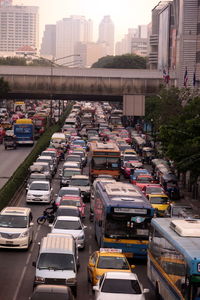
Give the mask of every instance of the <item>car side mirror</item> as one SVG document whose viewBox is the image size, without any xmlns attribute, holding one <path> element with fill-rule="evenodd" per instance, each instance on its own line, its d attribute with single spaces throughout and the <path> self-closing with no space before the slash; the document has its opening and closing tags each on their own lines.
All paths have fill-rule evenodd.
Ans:
<svg viewBox="0 0 200 300">
<path fill-rule="evenodd" d="M 150 290 L 148 288 L 144 288 L 143 291 L 143 293 L 149 293 Z"/>
<path fill-rule="evenodd" d="M 49 227 L 53 227 L 53 225 L 51 224 L 49 224 Z"/>
<path fill-rule="evenodd" d="M 32 263 L 33 268 L 34 267 L 36 267 L 36 262 L 34 260 Z"/>
<path fill-rule="evenodd" d="M 86 229 L 88 227 L 84 225 L 83 228 Z"/>
<path fill-rule="evenodd" d="M 99 291 L 99 287 L 97 286 L 93 286 L 93 290 L 95 291 Z"/>
<path fill-rule="evenodd" d="M 32 222 L 31 221 L 30 226 L 33 226 L 35 224 Z"/>
</svg>

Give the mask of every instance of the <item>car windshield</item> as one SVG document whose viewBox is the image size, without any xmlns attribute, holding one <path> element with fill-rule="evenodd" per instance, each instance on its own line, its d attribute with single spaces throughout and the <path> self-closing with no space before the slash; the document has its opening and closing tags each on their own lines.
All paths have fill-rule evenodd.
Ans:
<svg viewBox="0 0 200 300">
<path fill-rule="evenodd" d="M 128 270 L 129 268 L 127 261 L 124 257 L 118 257 L 104 256 L 100 256 L 98 261 L 97 268 L 104 269 L 119 269 Z"/>
<path fill-rule="evenodd" d="M 79 190 L 72 190 L 74 189 L 69 190 L 63 189 L 64 190 L 60 189 L 58 196 L 63 197 L 61 196 L 68 195 L 74 195 L 79 196 Z"/>
<path fill-rule="evenodd" d="M 68 208 L 64 209 L 59 209 L 59 207 L 56 213 L 57 216 L 79 216 L 79 211 L 76 209 L 66 209 Z"/>
<path fill-rule="evenodd" d="M 66 160 L 66 162 L 71 161 L 77 162 L 81 162 L 81 157 L 77 155 L 73 155 L 75 156 L 68 156 Z"/>
<path fill-rule="evenodd" d="M 105 279 L 102 287 L 101 292 L 106 293 L 126 294 L 141 294 L 141 289 L 137 280 L 132 280 L 126 279 L 128 280 L 122 279 Z"/>
<path fill-rule="evenodd" d="M 30 188 L 28 189 L 32 190 L 36 190 L 47 191 L 49 190 L 49 185 L 44 182 L 45 183 L 33 183 L 35 182 L 31 183 Z"/>
<path fill-rule="evenodd" d="M 167 204 L 168 202 L 168 198 L 166 197 L 151 197 L 150 199 L 150 203 L 153 204 Z"/>
<path fill-rule="evenodd" d="M 157 193 L 158 194 L 163 193 L 163 191 L 162 187 L 147 187 L 146 190 L 146 194 L 153 194 Z"/>
<path fill-rule="evenodd" d="M 72 254 L 53 253 L 41 253 L 37 266 L 38 269 L 58 270 L 74 270 L 75 268 L 74 259 Z"/>
<path fill-rule="evenodd" d="M 88 179 L 71 179 L 70 184 L 70 185 L 75 186 L 89 186 L 90 184 Z"/>
<path fill-rule="evenodd" d="M 63 171 L 63 175 L 64 177 L 68 177 L 69 175 L 69 177 L 73 175 L 79 175 L 82 173 L 78 170 L 68 170 L 64 169 Z"/>
<path fill-rule="evenodd" d="M 0 227 L 11 228 L 26 228 L 27 226 L 27 216 L 22 216 L 6 215 L 0 215 Z"/>
<path fill-rule="evenodd" d="M 54 227 L 56 229 L 77 230 L 81 230 L 82 228 L 82 227 L 79 221 L 77 220 L 57 220 Z"/>
<path fill-rule="evenodd" d="M 152 180 L 152 178 L 150 177 L 138 177 L 137 180 L 137 182 L 146 183 L 153 181 Z"/>
<path fill-rule="evenodd" d="M 67 199 L 63 199 L 62 201 L 61 199 L 61 204 L 64 205 L 72 206 L 81 207 L 81 204 L 79 200 L 73 200 Z"/>
</svg>

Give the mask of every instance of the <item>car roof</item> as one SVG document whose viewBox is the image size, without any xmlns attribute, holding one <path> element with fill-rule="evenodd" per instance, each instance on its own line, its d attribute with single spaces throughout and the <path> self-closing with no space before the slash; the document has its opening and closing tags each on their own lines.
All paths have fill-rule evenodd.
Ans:
<svg viewBox="0 0 200 300">
<path fill-rule="evenodd" d="M 78 207 L 74 206 L 66 205 L 60 205 L 59 204 L 58 209 L 67 209 L 79 211 Z"/>
<path fill-rule="evenodd" d="M 34 290 L 34 291 L 33 295 L 36 292 L 46 293 L 47 292 L 54 293 L 54 292 L 56 293 L 65 294 L 71 289 L 67 286 L 61 285 L 54 285 L 44 284 L 40 284 L 42 285 L 37 285 Z"/>
<path fill-rule="evenodd" d="M 39 180 L 36 180 L 32 181 L 31 185 L 34 183 L 49 184 L 49 181 Z"/>
<path fill-rule="evenodd" d="M 66 220 L 77 221 L 81 221 L 79 217 L 73 216 L 59 216 L 55 219 L 60 220 Z"/>
<path fill-rule="evenodd" d="M 87 175 L 74 175 L 70 178 L 73 179 L 89 179 L 89 176 Z"/>
<path fill-rule="evenodd" d="M 123 279 L 121 280 L 125 279 L 134 280 L 138 280 L 138 278 L 136 274 L 135 273 L 121 272 L 106 272 L 105 275 L 106 278 L 115 279 Z"/>
<path fill-rule="evenodd" d="M 5 215 L 17 215 L 26 216 L 31 210 L 30 208 L 26 207 L 6 207 L 0 212 L 1 216 L 2 214 Z"/>
<path fill-rule="evenodd" d="M 68 191 L 73 190 L 80 191 L 80 189 L 81 188 L 77 187 L 71 186 L 73 187 L 63 187 L 59 190 L 64 190 Z"/>
</svg>

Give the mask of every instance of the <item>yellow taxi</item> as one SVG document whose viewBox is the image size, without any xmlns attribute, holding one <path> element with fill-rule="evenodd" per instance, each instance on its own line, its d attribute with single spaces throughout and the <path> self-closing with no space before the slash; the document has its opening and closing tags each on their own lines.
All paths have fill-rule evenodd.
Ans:
<svg viewBox="0 0 200 300">
<path fill-rule="evenodd" d="M 119 272 L 117 271 L 127 272 L 131 273 L 133 268 L 136 266 L 129 264 L 127 259 L 124 254 L 123 254 L 121 249 L 104 248 L 100 248 L 100 250 L 95 252 L 90 256 L 89 261 L 87 268 L 88 276 L 88 281 L 92 283 L 92 285 L 96 285 L 101 276 L 106 272 L 110 272 L 112 271 Z"/>
<path fill-rule="evenodd" d="M 128 154 L 129 155 L 137 155 L 136 151 L 133 149 L 128 149 L 124 150 L 124 155 Z"/>
<path fill-rule="evenodd" d="M 166 210 L 168 209 L 170 205 L 170 201 L 167 195 L 165 194 L 149 194 L 148 197 L 149 201 L 153 208 L 155 208 L 156 213 L 156 217 L 157 216 L 161 217 L 165 215 Z"/>
</svg>

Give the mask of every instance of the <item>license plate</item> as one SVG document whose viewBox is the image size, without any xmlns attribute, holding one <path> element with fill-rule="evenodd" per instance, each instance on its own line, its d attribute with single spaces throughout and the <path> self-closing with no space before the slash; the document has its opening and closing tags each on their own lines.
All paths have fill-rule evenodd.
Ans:
<svg viewBox="0 0 200 300">
<path fill-rule="evenodd" d="M 13 241 L 6 241 L 7 246 L 8 245 L 12 245 L 13 243 Z"/>
<path fill-rule="evenodd" d="M 144 229 L 137 229 L 137 234 L 139 235 L 143 235 L 147 236 L 149 233 L 149 231 Z"/>
<path fill-rule="evenodd" d="M 34 201 L 41 201 L 41 199 L 39 198 L 35 198 Z"/>
</svg>

